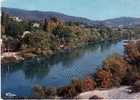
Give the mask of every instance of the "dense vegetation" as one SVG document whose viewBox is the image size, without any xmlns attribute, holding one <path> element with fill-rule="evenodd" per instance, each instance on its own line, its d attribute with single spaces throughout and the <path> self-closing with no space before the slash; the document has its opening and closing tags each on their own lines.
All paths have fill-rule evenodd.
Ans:
<svg viewBox="0 0 140 100">
<path fill-rule="evenodd" d="M 92 27 L 76 22 L 63 22 L 58 19 L 59 18 L 53 17 L 49 19 L 50 20 L 44 19 L 44 21 L 37 22 L 35 21 L 24 21 L 24 20 L 19 22 L 10 18 L 12 17 L 8 15 L 3 12 L 2 15 L 2 36 L 4 47 L 12 49 L 12 51 L 17 51 L 29 49 L 33 49 L 32 52 L 32 53 L 37 54 L 41 54 L 46 55 L 51 54 L 57 51 L 62 50 L 67 50 L 73 48 L 74 48 L 83 44 L 91 42 L 99 42 L 107 40 L 114 40 L 127 37 L 134 36 L 136 32 L 139 33 L 139 28 L 136 29 L 138 30 L 130 29 L 113 28 L 101 27 Z M 37 23 L 41 26 L 37 27 L 33 27 L 34 22 L 35 23 Z M 26 34 L 24 33 L 28 31 L 28 33 Z"/>
</svg>

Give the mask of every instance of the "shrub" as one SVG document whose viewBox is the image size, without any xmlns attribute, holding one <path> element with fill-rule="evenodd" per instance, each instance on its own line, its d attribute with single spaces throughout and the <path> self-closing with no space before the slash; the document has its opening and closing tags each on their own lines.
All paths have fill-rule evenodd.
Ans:
<svg viewBox="0 0 140 100">
<path fill-rule="evenodd" d="M 89 75 L 88 77 L 87 77 L 83 80 L 73 80 L 70 85 L 65 87 L 59 88 L 57 92 L 59 94 L 57 95 L 65 98 L 71 98 L 79 94 L 79 93 L 91 90 L 95 89 L 96 83 Z"/>
<path fill-rule="evenodd" d="M 69 85 L 71 86 L 62 87 L 64 88 L 59 88 L 57 91 L 58 96 L 65 98 L 71 98 L 77 95 L 76 91 L 74 87 L 75 86 Z"/>
<path fill-rule="evenodd" d="M 57 92 L 55 88 L 49 88 L 47 89 L 46 87 L 37 85 L 35 86 L 34 86 L 32 90 L 32 94 L 34 98 L 54 98 L 57 94 Z"/>
<path fill-rule="evenodd" d="M 109 72 L 105 70 L 101 69 L 99 69 L 96 73 L 96 80 L 98 84 L 98 86 L 102 87 L 103 88 L 108 88 L 112 86 L 112 74 Z"/>
<path fill-rule="evenodd" d="M 128 43 L 125 47 L 125 54 L 127 55 L 127 59 L 130 63 L 135 64 L 140 64 L 140 40 L 135 41 L 137 42 L 132 42 Z"/>
<path fill-rule="evenodd" d="M 128 68 L 127 73 L 125 76 L 122 80 L 122 84 L 125 85 L 132 85 L 138 80 L 140 80 L 140 72 L 137 67 L 138 66 L 134 66 L 132 65 Z"/>
<path fill-rule="evenodd" d="M 32 93 L 33 97 L 38 98 L 45 98 L 45 88 L 41 86 L 37 86 L 39 85 L 35 86 L 34 86 L 32 90 Z"/>
<path fill-rule="evenodd" d="M 82 81 L 80 80 L 72 80 L 71 84 L 68 86 L 60 88 L 57 89 L 57 92 L 58 96 L 65 98 L 71 98 L 77 95 L 77 94 L 82 92 Z"/>
<path fill-rule="evenodd" d="M 129 64 L 123 59 L 124 58 L 119 55 L 113 54 L 115 55 L 113 55 L 105 60 L 103 65 L 103 69 L 111 73 L 112 75 L 112 84 L 116 86 L 120 85 L 120 83 L 121 83 L 123 78 L 125 77 L 127 70 L 129 66 Z"/>
<path fill-rule="evenodd" d="M 83 91 L 82 89 L 83 87 L 83 82 L 80 80 L 73 80 L 71 85 L 75 88 L 76 92 L 79 93 Z"/>
<path fill-rule="evenodd" d="M 91 76 L 87 76 L 83 81 L 83 91 L 87 91 L 94 90 L 96 86 L 96 83 Z"/>
<path fill-rule="evenodd" d="M 132 90 L 131 93 L 138 92 L 140 92 L 140 80 L 139 80 L 137 81 L 136 81 L 132 87 L 130 89 Z"/>
</svg>

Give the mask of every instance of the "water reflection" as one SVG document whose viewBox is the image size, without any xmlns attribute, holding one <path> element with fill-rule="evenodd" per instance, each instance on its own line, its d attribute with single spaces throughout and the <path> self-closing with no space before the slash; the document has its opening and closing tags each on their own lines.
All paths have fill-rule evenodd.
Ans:
<svg viewBox="0 0 140 100">
<path fill-rule="evenodd" d="M 2 77 L 7 76 L 4 74 L 11 74 L 20 70 L 22 70 L 24 73 L 26 79 L 32 79 L 36 77 L 37 78 L 43 78 L 46 74 L 47 76 L 48 70 L 49 72 L 48 65 L 44 63 L 39 62 L 41 61 L 33 60 L 29 60 L 31 61 L 27 61 L 19 63 L 12 63 L 8 65 L 6 64 L 7 65 L 2 65 L 2 75 L 5 75 Z"/>
<path fill-rule="evenodd" d="M 92 44 L 86 45 L 82 47 L 77 48 L 70 52 L 60 53 L 57 54 L 52 56 L 49 58 L 41 57 L 43 58 L 36 58 L 32 59 L 19 63 L 13 63 L 2 65 L 2 75 L 6 76 L 4 74 L 8 73 L 12 73 L 18 71 L 18 70 L 22 70 L 24 72 L 25 76 L 25 78 L 29 79 L 33 79 L 34 77 L 39 78 L 46 76 L 49 71 L 49 70 L 48 66 L 52 66 L 60 63 L 61 61 L 62 65 L 63 66 L 68 67 L 72 66 L 73 62 L 77 61 L 75 60 L 81 58 L 82 58 L 82 55 L 83 57 L 86 51 L 86 53 L 91 52 L 93 52 L 97 50 L 100 52 L 104 52 L 104 50 L 110 49 L 111 46 L 116 44 L 117 42 L 117 41 L 110 43 L 110 41 L 106 41 L 105 43 L 95 44 L 94 45 Z"/>
<path fill-rule="evenodd" d="M 75 49 L 70 52 L 60 53 L 54 55 L 48 58 L 44 57 L 40 57 L 27 60 L 23 62 L 17 63 L 2 64 L 2 92 L 4 92 L 11 91 L 20 96 L 21 95 L 26 95 L 24 96 L 30 95 L 32 86 L 36 84 L 39 84 L 48 86 L 53 87 L 57 87 L 69 84 L 69 83 L 72 79 L 83 78 L 87 75 L 89 74 L 93 74 L 96 70 L 102 63 L 102 62 L 105 58 L 113 53 L 123 53 L 123 49 L 122 42 L 114 41 L 115 42 L 106 41 L 106 42 L 98 44 L 91 44 L 80 47 Z M 20 93 L 18 89 L 18 88 L 20 87 L 21 88 Z"/>
<path fill-rule="evenodd" d="M 63 66 L 69 67 L 72 66 L 73 62 L 77 61 L 75 60 L 81 58 L 82 58 L 82 55 L 83 57 L 86 51 L 86 53 L 91 52 L 93 52 L 97 50 L 100 52 L 104 52 L 104 50 L 110 49 L 111 46 L 116 44 L 119 41 L 115 41 L 111 43 L 109 42 L 111 41 L 106 41 L 106 42 L 98 44 L 94 44 L 94 45 L 92 44 L 86 45 L 82 47 L 77 48 L 73 50 L 70 52 L 60 53 L 53 55 L 49 58 L 43 57 L 36 58 L 24 61 L 25 62 L 15 63 L 11 63 L 2 65 L 2 75 L 4 75 L 3 77 L 5 76 L 4 74 L 8 73 L 12 73 L 18 71 L 18 70 L 22 70 L 24 72 L 27 79 L 31 79 L 35 77 L 40 78 L 44 76 L 46 76 L 49 71 L 49 70 L 48 66 L 52 66 L 60 63 L 61 62 Z"/>
</svg>

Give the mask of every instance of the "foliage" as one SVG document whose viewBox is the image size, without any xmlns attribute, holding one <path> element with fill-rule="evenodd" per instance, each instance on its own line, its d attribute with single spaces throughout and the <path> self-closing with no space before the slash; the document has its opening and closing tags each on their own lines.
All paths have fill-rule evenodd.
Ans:
<svg viewBox="0 0 140 100">
<path fill-rule="evenodd" d="M 27 23 L 21 22 L 10 21 L 7 28 L 6 33 L 6 34 L 11 36 L 14 37 L 18 38 L 22 35 L 25 30 L 26 32 L 27 26 L 28 28 Z"/>
<path fill-rule="evenodd" d="M 67 27 L 62 27 L 56 26 L 58 27 L 54 28 L 52 33 L 56 36 L 58 36 L 60 38 L 67 38 L 71 36 L 69 35 L 73 32 Z"/>
<path fill-rule="evenodd" d="M 129 44 L 125 46 L 125 53 L 127 57 L 126 59 L 131 63 L 140 64 L 140 40 L 139 40 L 135 42 L 130 42 Z"/>
<path fill-rule="evenodd" d="M 46 50 L 48 50 L 50 46 L 49 42 L 50 44 L 50 39 L 48 33 L 46 32 L 41 32 L 37 33 L 34 33 L 25 35 L 25 37 L 23 39 L 23 44 L 27 44 L 30 49 L 30 47 L 35 48 L 40 48 Z"/>
<path fill-rule="evenodd" d="M 58 96 L 65 98 L 71 98 L 77 95 L 77 94 L 82 92 L 82 87 L 83 89 L 82 85 L 82 81 L 80 80 L 73 80 L 69 86 L 64 87 L 60 88 L 56 91 L 58 91 L 57 94 L 58 92 Z"/>
<path fill-rule="evenodd" d="M 6 34 L 7 38 L 8 36 L 12 36 L 16 41 L 16 39 L 20 40 L 21 45 L 22 49 L 33 48 L 37 48 L 46 53 L 49 52 L 44 50 L 56 51 L 62 49 L 67 49 L 79 46 L 79 45 L 91 42 L 99 42 L 107 40 L 114 40 L 128 36 L 134 35 L 134 29 L 116 29 L 104 27 L 100 27 L 96 28 L 92 27 L 86 27 L 86 24 L 82 23 L 74 22 L 63 22 L 56 17 L 53 17 L 49 19 L 45 18 L 44 22 L 38 22 L 36 23 L 40 23 L 40 27 L 36 29 L 36 28 L 33 27 L 33 23 L 37 22 L 35 21 L 24 21 L 20 22 L 13 20 L 11 20 L 9 15 L 4 13 L 2 13 L 2 35 Z M 22 40 L 22 36 L 25 31 L 30 31 L 31 34 L 29 36 L 29 34 L 23 39 Z"/>
<path fill-rule="evenodd" d="M 103 88 L 108 88 L 112 86 L 112 73 L 109 72 L 105 70 L 101 69 L 97 71 L 96 74 L 96 79 L 98 86 L 102 87 Z"/>
<path fill-rule="evenodd" d="M 117 86 L 121 84 L 122 80 L 125 76 L 129 65 L 128 66 L 127 62 L 123 59 L 124 58 L 116 54 L 115 54 L 111 56 L 105 60 L 102 67 L 103 67 L 103 70 L 109 74 L 110 82 L 109 83 L 113 85 L 114 87 L 114 85 Z M 106 74 L 105 76 L 103 75 L 101 75 L 104 76 L 105 78 Z"/>
<path fill-rule="evenodd" d="M 83 81 L 83 91 L 87 91 L 94 90 L 96 86 L 96 82 L 94 80 L 91 76 L 87 76 Z"/>
<path fill-rule="evenodd" d="M 52 17 L 51 19 L 50 17 L 50 20 L 45 19 L 44 22 L 43 28 L 45 32 L 46 31 L 47 31 L 51 33 L 53 30 L 55 28 L 59 26 L 59 27 L 63 27 L 63 23 L 56 17 Z"/>
</svg>

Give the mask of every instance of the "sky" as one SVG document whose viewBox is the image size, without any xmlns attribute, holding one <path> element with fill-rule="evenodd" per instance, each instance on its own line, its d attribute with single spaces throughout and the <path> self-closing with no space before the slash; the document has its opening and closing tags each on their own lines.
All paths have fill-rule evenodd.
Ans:
<svg viewBox="0 0 140 100">
<path fill-rule="evenodd" d="M 1 0 L 3 1 L 2 4 L 3 7 L 17 8 L 29 10 L 34 10 L 49 11 L 53 11 L 62 13 L 73 16 L 85 17 L 94 20 L 101 20 L 113 18 L 122 17 L 136 17 L 140 18 L 140 0 Z"/>
</svg>

